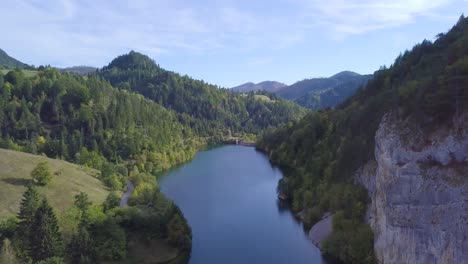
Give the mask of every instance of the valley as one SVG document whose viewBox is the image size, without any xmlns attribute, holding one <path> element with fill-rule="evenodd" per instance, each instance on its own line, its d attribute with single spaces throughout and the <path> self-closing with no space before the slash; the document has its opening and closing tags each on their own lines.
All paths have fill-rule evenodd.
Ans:
<svg viewBox="0 0 468 264">
<path fill-rule="evenodd" d="M 9 264 L 114 263 L 343 263 L 355 264 L 392 263 L 468 263 L 468 214 L 468 18 L 462 16 L 448 32 L 438 34 L 434 41 L 425 40 L 397 56 L 390 66 L 382 66 L 370 76 L 344 71 L 327 78 L 306 79 L 290 85 L 272 81 L 249 83 L 228 89 L 163 68 L 147 55 L 133 50 L 114 58 L 105 66 L 98 68 L 83 66 L 65 68 L 27 65 L 0 51 L 0 262 Z"/>
</svg>

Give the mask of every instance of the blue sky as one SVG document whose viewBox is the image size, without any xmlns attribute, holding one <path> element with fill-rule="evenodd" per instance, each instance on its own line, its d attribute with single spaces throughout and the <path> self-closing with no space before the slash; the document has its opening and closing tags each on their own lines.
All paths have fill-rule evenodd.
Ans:
<svg viewBox="0 0 468 264">
<path fill-rule="evenodd" d="M 59 67 L 82 65 L 101 67 L 109 63 L 116 56 L 134 50 L 148 55 L 164 68 L 226 87 L 230 87 L 249 81 L 277 80 L 289 84 L 305 78 L 329 76 L 343 70 L 351 70 L 360 73 L 371 73 L 383 65 L 390 65 L 398 54 L 424 39 L 433 40 L 436 34 L 449 30 L 462 13 L 468 14 L 468 0 L 384 0 L 380 1 L 364 0 L 257 0 L 195 0 L 191 1 L 171 0 L 134 0 L 130 1 L 112 0 L 2 0 L 0 6 L 2 39 L 0 47 L 12 56 L 30 64 L 39 65 L 48 64 Z"/>
</svg>

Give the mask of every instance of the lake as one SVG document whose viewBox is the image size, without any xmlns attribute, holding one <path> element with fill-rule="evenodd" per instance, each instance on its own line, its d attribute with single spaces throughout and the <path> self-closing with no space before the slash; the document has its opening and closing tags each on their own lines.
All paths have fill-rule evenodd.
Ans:
<svg viewBox="0 0 468 264">
<path fill-rule="evenodd" d="M 230 145 L 199 152 L 192 161 L 165 174 L 159 180 L 161 191 L 178 205 L 192 228 L 193 238 L 192 252 L 190 264 L 221 263 L 299 263 L 320 264 L 325 262 L 322 258 L 319 250 L 309 241 L 300 223 L 295 220 L 290 211 L 281 207 L 277 197 L 276 190 L 278 181 L 283 175 L 278 168 L 271 166 L 267 157 L 252 147 Z"/>
</svg>

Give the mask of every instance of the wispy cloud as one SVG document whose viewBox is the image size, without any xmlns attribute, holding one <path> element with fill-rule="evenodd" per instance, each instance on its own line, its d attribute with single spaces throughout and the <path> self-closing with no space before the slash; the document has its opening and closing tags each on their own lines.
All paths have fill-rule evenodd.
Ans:
<svg viewBox="0 0 468 264">
<path fill-rule="evenodd" d="M 413 22 L 417 17 L 424 16 L 439 16 L 434 12 L 438 9 L 453 2 L 453 0 L 382 0 L 378 1 L 372 0 L 359 0 L 355 1 L 337 0 L 292 0 L 294 3 L 305 6 L 305 16 L 318 22 L 324 27 L 330 29 L 334 37 L 340 39 L 352 35 L 361 34 L 381 29 L 392 28 L 402 26 Z"/>
<path fill-rule="evenodd" d="M 2 16 L 0 30 L 5 33 L 1 45 L 7 45 L 12 50 L 22 54 L 27 52 L 38 61 L 44 63 L 54 63 L 61 67 L 73 63 L 99 65 L 118 54 L 133 49 L 147 53 L 154 58 L 162 54 L 173 54 L 177 53 L 200 54 L 219 51 L 235 54 L 255 50 L 276 49 L 285 49 L 312 40 L 316 32 L 332 32 L 332 38 L 341 39 L 351 35 L 361 34 L 381 29 L 401 26 L 412 22 L 419 16 L 431 16 L 435 19 L 445 19 L 435 11 L 453 0 L 384 0 L 380 1 L 366 0 L 347 1 L 343 0 L 280 0 L 274 3 L 270 2 L 235 1 L 227 0 L 213 2 L 201 1 L 191 2 L 180 0 L 167 1 L 161 0 L 46 0 L 3 0 L 0 9 Z M 250 65 L 265 63 L 265 58 L 250 60 Z M 254 8 L 256 3 L 260 7 Z"/>
</svg>

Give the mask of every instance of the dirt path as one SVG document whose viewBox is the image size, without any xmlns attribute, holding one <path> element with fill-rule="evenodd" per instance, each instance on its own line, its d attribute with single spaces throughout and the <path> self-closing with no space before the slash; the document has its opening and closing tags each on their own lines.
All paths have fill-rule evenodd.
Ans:
<svg viewBox="0 0 468 264">
<path fill-rule="evenodd" d="M 126 207 L 128 203 L 128 199 L 129 199 L 132 192 L 134 188 L 134 185 L 129 181 L 127 186 L 126 191 L 122 197 L 120 203 L 120 207 Z"/>
</svg>

